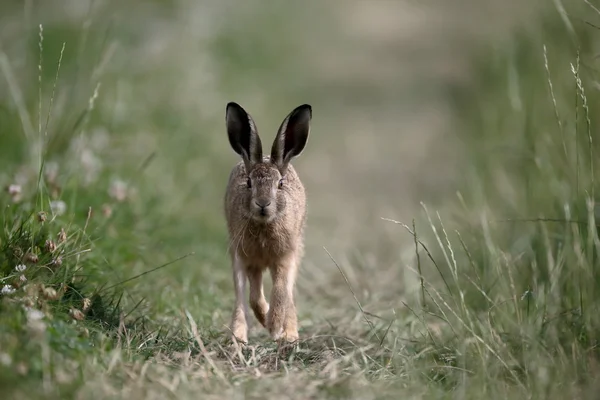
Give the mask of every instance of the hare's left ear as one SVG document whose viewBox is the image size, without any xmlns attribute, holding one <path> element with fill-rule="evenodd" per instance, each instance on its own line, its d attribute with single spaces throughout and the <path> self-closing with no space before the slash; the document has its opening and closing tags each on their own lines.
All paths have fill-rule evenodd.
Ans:
<svg viewBox="0 0 600 400">
<path fill-rule="evenodd" d="M 283 175 L 290 161 L 293 157 L 297 156 L 303 151 L 308 139 L 310 131 L 310 124 L 312 117 L 312 109 L 310 105 L 304 104 L 294 109 L 283 121 L 278 131 L 271 150 L 271 162 L 277 166 Z"/>
</svg>

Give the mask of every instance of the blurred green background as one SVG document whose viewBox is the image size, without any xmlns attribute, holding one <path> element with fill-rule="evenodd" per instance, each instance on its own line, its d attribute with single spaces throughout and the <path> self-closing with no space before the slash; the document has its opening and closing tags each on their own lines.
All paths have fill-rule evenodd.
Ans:
<svg viewBox="0 0 600 400">
<path fill-rule="evenodd" d="M 600 13 L 592 1 L 377 1 L 345 0 L 292 2 L 159 0 L 120 2 L 108 0 L 5 1 L 0 7 L 0 180 L 4 232 L 0 240 L 2 286 L 10 286 L 0 299 L 0 383 L 10 398 L 272 398 L 395 398 L 400 395 L 416 398 L 587 398 L 595 392 L 599 289 L 594 197 L 597 177 L 595 115 L 598 108 L 597 55 Z M 227 177 L 237 159 L 226 138 L 224 116 L 227 101 L 236 101 L 253 115 L 265 146 L 270 144 L 283 117 L 299 103 L 313 106 L 313 125 L 307 150 L 294 163 L 308 191 L 307 253 L 298 280 L 297 296 L 302 342 L 291 354 L 283 354 L 259 327 L 251 332 L 249 349 L 238 352 L 229 348 L 227 329 L 234 299 L 222 206 Z M 45 313 L 40 328 L 32 308 Z M 381 218 L 402 221 L 408 229 Z M 14 269 L 23 262 L 24 274 Z"/>
</svg>

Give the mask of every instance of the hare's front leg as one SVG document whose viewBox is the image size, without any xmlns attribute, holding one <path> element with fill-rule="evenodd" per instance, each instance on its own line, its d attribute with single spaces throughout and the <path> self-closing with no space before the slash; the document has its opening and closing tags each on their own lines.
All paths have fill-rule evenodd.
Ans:
<svg viewBox="0 0 600 400">
<path fill-rule="evenodd" d="M 266 319 L 269 306 L 264 296 L 262 276 L 263 278 L 263 270 L 259 267 L 253 266 L 246 269 L 250 288 L 250 304 L 255 316 L 262 326 L 267 327 Z"/>
<path fill-rule="evenodd" d="M 233 278 L 235 291 L 235 305 L 232 318 L 231 328 L 234 338 L 242 342 L 247 343 L 247 335 L 248 329 L 246 320 L 247 306 L 245 294 L 246 290 L 246 269 L 244 264 L 237 254 L 232 255 Z"/>
<path fill-rule="evenodd" d="M 271 335 L 274 340 L 284 339 L 289 342 L 293 342 L 298 339 L 297 322 L 297 318 L 293 295 L 298 263 L 295 254 L 292 254 L 270 268 L 273 284 L 270 308 L 267 317 L 267 327 Z"/>
</svg>

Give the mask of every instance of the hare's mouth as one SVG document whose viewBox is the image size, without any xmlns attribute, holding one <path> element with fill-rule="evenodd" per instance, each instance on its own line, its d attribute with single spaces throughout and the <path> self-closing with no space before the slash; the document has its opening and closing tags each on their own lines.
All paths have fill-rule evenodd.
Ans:
<svg viewBox="0 0 600 400">
<path fill-rule="evenodd" d="M 272 222 L 275 217 L 275 213 L 271 210 L 255 210 L 252 214 L 252 219 L 257 222 L 263 224 L 267 224 L 271 222 Z"/>
<path fill-rule="evenodd" d="M 256 210 L 253 214 L 253 219 L 258 222 L 264 223 L 268 223 L 272 221 L 274 217 L 274 213 L 269 210 Z"/>
</svg>

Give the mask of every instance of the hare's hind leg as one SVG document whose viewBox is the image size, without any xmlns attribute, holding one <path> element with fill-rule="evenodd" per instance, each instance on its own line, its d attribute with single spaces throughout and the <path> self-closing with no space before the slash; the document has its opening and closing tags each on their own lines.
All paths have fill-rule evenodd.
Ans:
<svg viewBox="0 0 600 400">
<path fill-rule="evenodd" d="M 235 253 L 232 256 L 233 277 L 235 292 L 235 305 L 232 318 L 231 330 L 235 339 L 245 343 L 247 343 L 247 334 L 248 330 L 246 318 L 248 308 L 245 295 L 246 289 L 246 269 L 242 260 Z"/>
<path fill-rule="evenodd" d="M 261 268 L 256 266 L 253 266 L 247 269 L 247 273 L 250 289 L 250 306 L 252 309 L 257 320 L 265 327 L 267 326 L 266 321 L 266 316 L 269 309 L 269 305 L 264 296 L 263 283 L 262 278 L 263 272 Z"/>
</svg>

